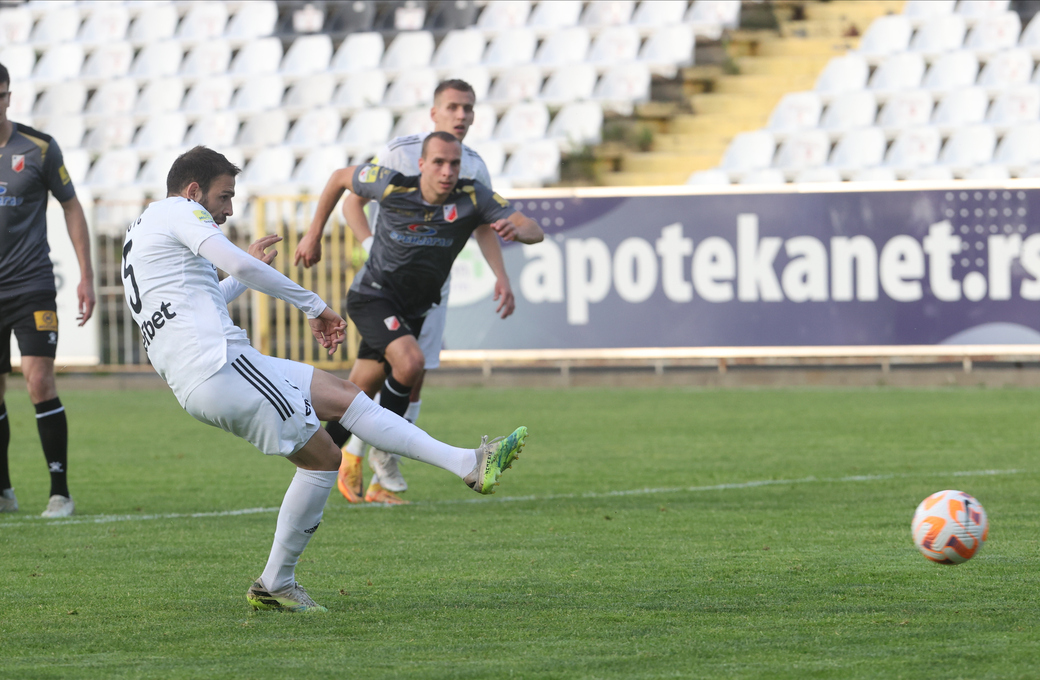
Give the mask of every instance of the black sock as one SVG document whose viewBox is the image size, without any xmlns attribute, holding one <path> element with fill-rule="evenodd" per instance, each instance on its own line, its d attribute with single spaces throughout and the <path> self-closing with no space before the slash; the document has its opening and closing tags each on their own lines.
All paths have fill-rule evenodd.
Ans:
<svg viewBox="0 0 1040 680">
<path fill-rule="evenodd" d="M 50 471 L 51 483 L 50 495 L 58 495 L 70 497 L 67 482 L 67 424 L 65 410 L 61 403 L 58 397 L 35 405 L 38 431 L 46 460 Z"/>
<path fill-rule="evenodd" d="M 337 447 L 342 448 L 350 438 L 351 432 L 345 429 L 339 421 L 328 421 L 325 429 L 331 437 Z"/>
<path fill-rule="evenodd" d="M 411 387 L 403 385 L 394 379 L 393 375 L 388 375 L 385 380 L 380 392 L 380 405 L 394 413 L 402 417 L 407 409 L 410 399 Z"/>
<path fill-rule="evenodd" d="M 12 487 L 9 474 L 8 459 L 8 452 L 10 437 L 10 427 L 5 402 L 0 402 L 0 491 L 7 489 Z"/>
</svg>

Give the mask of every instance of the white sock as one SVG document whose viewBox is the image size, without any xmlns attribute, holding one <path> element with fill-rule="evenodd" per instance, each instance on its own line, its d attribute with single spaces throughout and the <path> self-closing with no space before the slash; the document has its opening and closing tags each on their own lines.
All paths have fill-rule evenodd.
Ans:
<svg viewBox="0 0 1040 680">
<path fill-rule="evenodd" d="M 362 458 L 367 444 L 359 437 L 355 435 L 352 435 L 347 444 L 344 450 L 348 453 Z"/>
<path fill-rule="evenodd" d="M 417 422 L 421 406 L 421 400 L 416 400 L 418 401 L 410 402 L 403 416 L 408 421 L 413 424 Z"/>
<path fill-rule="evenodd" d="M 321 520 L 323 511 L 331 490 L 337 479 L 337 471 L 314 471 L 297 469 L 283 500 L 279 511 L 273 545 L 267 564 L 260 580 L 271 593 L 281 591 L 291 586 L 294 581 L 295 567 L 303 551 Z"/>
<path fill-rule="evenodd" d="M 375 404 L 361 392 L 352 402 L 340 422 L 345 428 L 358 435 L 371 445 L 389 453 L 395 453 L 439 467 L 453 473 L 463 479 L 476 465 L 476 451 L 452 446 L 439 442 L 420 429 L 390 411 Z"/>
</svg>

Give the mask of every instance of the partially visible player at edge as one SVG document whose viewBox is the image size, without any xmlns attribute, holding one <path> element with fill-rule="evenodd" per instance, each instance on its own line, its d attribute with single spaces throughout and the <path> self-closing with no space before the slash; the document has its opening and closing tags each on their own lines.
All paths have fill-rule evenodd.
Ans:
<svg viewBox="0 0 1040 680">
<path fill-rule="evenodd" d="M 474 121 L 475 93 L 471 85 L 461 79 L 442 81 L 434 91 L 434 103 L 430 113 L 436 131 L 451 133 L 462 143 Z M 421 406 L 421 392 L 425 372 L 438 368 L 446 323 L 450 276 L 441 290 L 441 301 L 426 315 L 418 340 L 426 363 L 412 390 L 404 417 L 412 423 L 417 422 Z M 367 502 L 403 503 L 396 493 L 408 489 L 397 465 L 397 458 L 374 447 L 369 453 L 370 465 L 375 472 L 363 497 Z M 345 445 L 339 488 L 346 499 L 353 503 L 361 502 L 363 489 L 362 460 L 366 444 L 356 436 L 347 443 L 343 431 L 333 422 L 328 428 L 334 440 Z M 489 230 L 478 230 L 475 235 L 482 252 L 496 278 L 493 300 L 500 301 L 497 310 L 503 319 L 511 315 L 516 306 L 497 237 Z M 371 161 L 406 175 L 419 175 L 419 159 L 423 142 L 429 132 L 393 138 Z M 351 193 L 343 205 L 351 228 L 367 252 L 372 248 L 372 226 L 377 223 L 379 206 L 372 203 L 367 214 L 359 207 L 365 199 Z M 476 180 L 492 188 L 490 175 L 483 160 L 476 151 L 463 144 L 460 178 Z M 308 267 L 320 260 L 321 252 L 320 236 L 302 238 L 295 254 L 295 263 Z"/>
<path fill-rule="evenodd" d="M 473 233 L 483 232 L 510 242 L 537 243 L 545 237 L 537 223 L 512 208 L 509 203 L 480 182 L 459 179 L 462 144 L 449 132 L 433 132 L 423 140 L 419 176 L 406 176 L 372 163 L 335 170 L 319 198 L 307 236 L 318 237 L 344 191 L 349 190 L 361 200 L 346 199 L 343 208 L 361 211 L 369 199 L 381 203 L 370 257 L 355 277 L 347 298 L 347 311 L 363 337 L 349 378 L 372 397 L 378 390 L 381 405 L 402 416 L 406 411 L 412 389 L 422 374 L 425 358 L 417 340 L 430 312 L 441 300 L 441 290 L 455 259 Z M 342 467 L 338 486 L 349 500 L 343 473 Z"/>
<path fill-rule="evenodd" d="M 231 215 L 238 169 L 222 155 L 204 147 L 196 147 L 175 159 L 167 179 L 168 198 L 152 203 L 126 231 L 122 267 L 125 298 L 154 368 L 168 383 L 183 408 L 196 419 L 245 438 L 265 454 L 284 456 L 298 468 L 282 502 L 267 567 L 245 594 L 253 608 L 309 612 L 324 611 L 295 580 L 295 565 L 320 522 L 342 455 L 318 419 L 335 421 L 384 449 L 454 472 L 478 493 L 492 493 L 502 471 L 510 466 L 522 448 L 528 431 L 524 427 L 476 449 L 458 448 L 439 442 L 400 417 L 375 404 L 353 384 L 302 363 L 268 357 L 253 349 L 245 332 L 232 323 L 226 305 L 249 287 L 284 300 L 306 313 L 313 336 L 332 354 L 344 339 L 345 321 L 321 300 L 266 264 L 276 255 L 263 252 L 281 238 L 267 235 L 251 246 L 252 257 L 231 243 L 217 227 Z M 218 280 L 217 267 L 231 275 L 223 281 Z"/>
<path fill-rule="evenodd" d="M 8 460 L 10 429 L 5 402 L 6 376 L 12 370 L 10 338 L 13 329 L 22 355 L 21 367 L 36 414 L 37 427 L 50 474 L 50 496 L 43 517 L 67 517 L 75 511 L 67 481 L 68 433 L 65 410 L 57 394 L 54 362 L 58 337 L 55 276 L 49 254 L 46 217 L 49 191 L 60 203 L 79 266 L 80 280 L 76 286 L 80 327 L 90 319 L 95 303 L 89 234 L 86 219 L 56 142 L 50 136 L 6 118 L 11 96 L 9 71 L 0 64 L 0 512 L 17 512 L 18 504 L 10 478 Z"/>
</svg>

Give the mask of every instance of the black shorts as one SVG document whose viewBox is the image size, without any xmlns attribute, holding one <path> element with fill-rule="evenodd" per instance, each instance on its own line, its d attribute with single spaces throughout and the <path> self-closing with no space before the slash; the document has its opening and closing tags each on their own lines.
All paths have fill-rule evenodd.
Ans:
<svg viewBox="0 0 1040 680">
<path fill-rule="evenodd" d="M 0 374 L 10 373 L 11 369 L 11 353 L 10 340 L 12 329 L 16 337 L 21 354 L 25 356 L 39 356 L 55 358 L 58 336 L 58 319 L 56 309 L 56 293 L 52 290 L 32 293 L 0 301 Z"/>
<path fill-rule="evenodd" d="M 347 309 L 348 315 L 358 329 L 362 338 L 358 352 L 358 359 L 368 359 L 385 362 L 384 351 L 389 344 L 400 337 L 411 335 L 418 338 L 424 320 L 424 316 L 406 317 L 399 313 L 397 306 L 388 299 L 366 295 L 350 290 L 347 299 Z"/>
</svg>

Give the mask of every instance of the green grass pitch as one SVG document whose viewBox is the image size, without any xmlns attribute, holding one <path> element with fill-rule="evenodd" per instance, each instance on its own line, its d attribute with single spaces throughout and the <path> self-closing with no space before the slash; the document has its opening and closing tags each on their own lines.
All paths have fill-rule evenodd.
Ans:
<svg viewBox="0 0 1040 680">
<path fill-rule="evenodd" d="M 467 447 L 523 424 L 531 429 L 527 447 L 494 496 L 479 498 L 450 474 L 409 461 L 404 466 L 412 506 L 350 507 L 335 491 L 296 575 L 329 614 L 309 617 L 250 611 L 243 594 L 264 565 L 292 465 L 263 456 L 241 440 L 192 420 L 167 391 L 64 392 L 71 429 L 70 483 L 79 513 L 71 522 L 40 519 L 47 491 L 45 466 L 25 392 L 8 394 L 12 433 L 11 470 L 22 512 L 0 516 L 0 678 L 563 678 L 1034 678 L 1040 676 L 1040 572 L 1038 568 L 1040 391 L 972 389 L 932 390 L 555 390 L 427 389 L 420 424 L 438 438 Z M 990 540 L 975 559 L 954 568 L 929 563 L 913 548 L 908 526 L 915 507 L 928 493 L 953 487 L 976 495 L 990 515 Z"/>
</svg>

